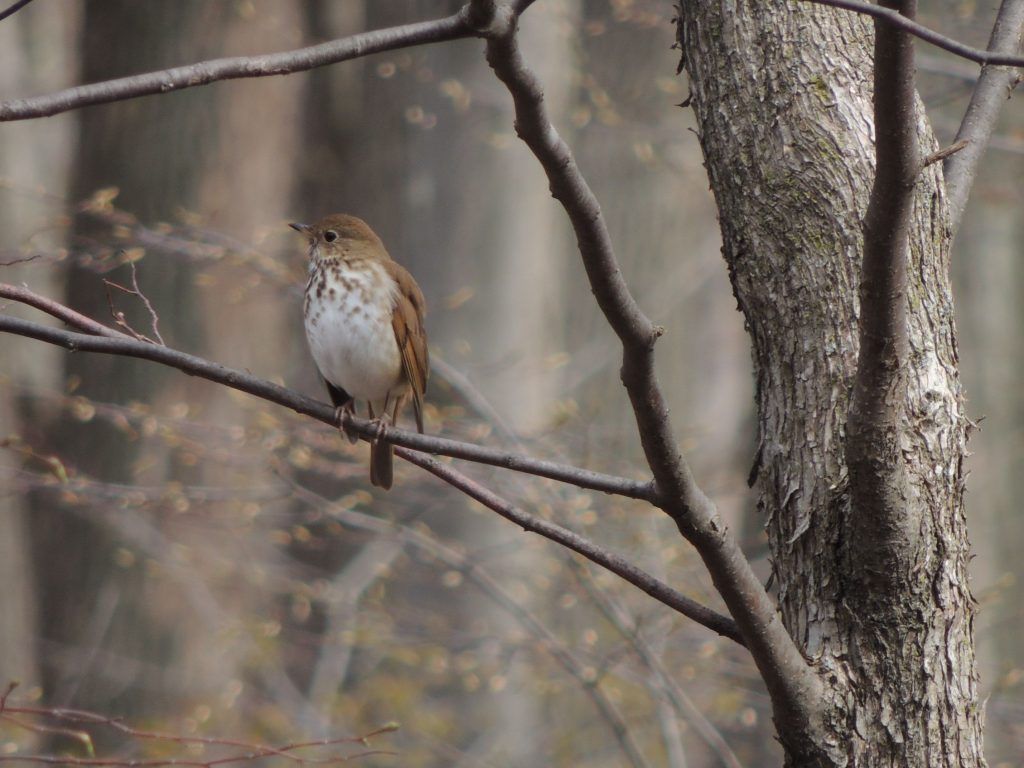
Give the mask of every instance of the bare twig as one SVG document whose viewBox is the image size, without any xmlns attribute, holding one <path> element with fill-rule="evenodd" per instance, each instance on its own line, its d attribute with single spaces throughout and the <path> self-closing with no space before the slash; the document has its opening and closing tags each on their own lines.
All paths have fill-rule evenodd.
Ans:
<svg viewBox="0 0 1024 768">
<path fill-rule="evenodd" d="M 875 19 L 874 116 L 876 143 L 876 170 L 864 226 L 864 250 L 860 291 L 859 354 L 847 424 L 846 458 L 849 470 L 851 499 L 851 551 L 858 553 L 857 574 L 875 582 L 861 594 L 889 594 L 883 586 L 901 584 L 905 573 L 904 557 L 914 540 L 919 523 L 908 519 L 906 468 L 899 437 L 900 418 L 905 401 L 905 370 L 909 347 L 907 273 L 914 184 L 920 172 L 914 76 L 914 52 L 912 35 L 880 18 Z M 916 0 L 884 0 L 889 7 L 911 19 L 915 16 Z"/>
<path fill-rule="evenodd" d="M 149 300 L 139 287 L 137 279 L 137 272 L 134 262 L 129 262 L 131 270 L 132 282 L 132 288 L 128 288 L 119 284 L 104 278 L 103 282 L 107 290 L 108 305 L 112 316 L 118 326 L 123 328 L 132 336 L 138 340 L 150 343 L 157 343 L 163 346 L 167 346 L 158 330 L 159 317 Z M 150 315 L 152 328 L 156 341 L 137 331 L 128 324 L 124 312 L 115 309 L 110 291 L 111 287 L 128 294 L 140 298 Z"/>
<path fill-rule="evenodd" d="M 935 163 L 946 159 L 960 152 L 968 146 L 969 142 L 965 140 L 955 141 L 952 145 L 940 149 L 930 154 L 922 161 L 921 165 L 922 169 L 926 168 Z"/>
<path fill-rule="evenodd" d="M 470 0 L 468 7 L 468 19 L 475 29 L 480 29 L 488 27 L 493 21 L 497 8 L 496 0 Z"/>
<path fill-rule="evenodd" d="M 508 614 L 538 641 L 544 649 L 567 674 L 574 678 L 614 733 L 622 751 L 634 766 L 647 765 L 621 715 L 588 672 L 587 667 L 570 649 L 553 634 L 541 620 L 512 597 L 503 586 L 471 557 L 456 551 L 430 536 L 413 528 L 341 507 L 300 486 L 293 484 L 297 496 L 304 501 L 329 510 L 333 518 L 347 527 L 374 532 L 381 536 L 396 539 L 399 544 L 417 548 L 429 554 L 447 567 L 457 571 Z"/>
<path fill-rule="evenodd" d="M 956 136 L 956 140 L 966 142 L 967 150 L 945 160 L 943 170 L 947 193 L 947 202 L 952 230 L 955 235 L 963 215 L 981 157 L 989 144 L 996 121 L 1011 92 L 1018 82 L 1019 73 L 1014 69 L 998 66 L 986 66 L 982 70 Z M 1024 0 L 1002 0 L 988 45 L 989 52 L 1004 54 L 1014 54 L 1019 50 L 1024 23 Z"/>
<path fill-rule="evenodd" d="M 42 254 L 35 254 L 31 256 L 2 261 L 0 261 L 0 267 L 14 266 L 14 265 L 31 262 L 42 257 Z"/>
<path fill-rule="evenodd" d="M 92 739 L 85 726 L 106 727 L 138 741 L 154 741 L 181 745 L 185 747 L 220 747 L 242 750 L 236 753 L 204 760 L 177 757 L 143 760 L 120 757 L 114 758 L 8 754 L 0 756 L 0 762 L 24 762 L 42 764 L 95 766 L 127 766 L 153 768 L 161 766 L 194 766 L 203 768 L 253 761 L 266 757 L 273 757 L 300 765 L 333 765 L 376 754 L 394 754 L 378 750 L 367 750 L 346 755 L 332 754 L 321 756 L 297 753 L 318 747 L 323 748 L 352 744 L 365 746 L 371 738 L 397 729 L 397 725 L 389 724 L 361 736 L 330 738 L 272 746 L 219 737 L 198 737 L 136 729 L 118 719 L 82 710 L 11 704 L 8 700 L 13 684 L 3 696 L 0 720 L 28 731 L 62 735 L 78 740 L 91 755 Z M 81 727 L 73 728 L 29 722 L 26 717 L 43 718 Z"/>
<path fill-rule="evenodd" d="M 807 735 L 808 743 L 823 743 L 817 705 L 823 688 L 781 623 L 774 605 L 711 502 L 699 488 L 678 447 L 668 416 L 668 407 L 654 371 L 654 344 L 661 332 L 639 309 L 619 269 L 599 204 L 581 174 L 570 151 L 549 120 L 540 83 L 524 61 L 516 37 L 516 18 L 507 8 L 500 10 L 488 33 L 487 56 L 489 64 L 509 90 L 514 101 L 517 133 L 533 152 L 546 172 L 553 196 L 561 202 L 573 226 L 582 260 L 596 301 L 623 345 L 622 378 L 634 411 L 642 446 L 658 487 L 659 505 L 673 518 L 682 534 L 695 546 L 737 624 L 766 683 L 781 730 Z"/>
<path fill-rule="evenodd" d="M 804 0 L 812 3 L 844 9 L 871 16 L 884 22 L 892 28 L 898 29 L 963 58 L 985 65 L 998 65 L 1020 67 L 1024 66 L 1024 57 L 1000 52 L 988 51 L 972 47 L 940 34 L 898 12 L 889 4 L 881 4 L 877 5 L 859 0 Z"/>
<path fill-rule="evenodd" d="M 682 689 L 661 661 L 661 656 L 640 633 L 639 629 L 621 604 L 608 592 L 597 587 L 590 572 L 584 564 L 577 562 L 574 566 L 574 572 L 579 582 L 605 618 L 627 642 L 642 663 L 657 680 L 659 693 L 669 700 L 678 718 L 689 722 L 711 750 L 716 754 L 725 768 L 744 768 L 724 737 L 704 715 L 700 709 Z"/>
<path fill-rule="evenodd" d="M 468 12 L 464 9 L 453 15 L 440 19 L 367 32 L 317 45 L 273 54 L 224 58 L 92 84 L 79 86 L 44 96 L 0 102 L 0 122 L 44 117 L 91 105 L 107 103 L 190 88 L 228 79 L 251 78 L 290 74 L 386 51 L 474 36 L 476 32 L 468 19 Z"/>
</svg>

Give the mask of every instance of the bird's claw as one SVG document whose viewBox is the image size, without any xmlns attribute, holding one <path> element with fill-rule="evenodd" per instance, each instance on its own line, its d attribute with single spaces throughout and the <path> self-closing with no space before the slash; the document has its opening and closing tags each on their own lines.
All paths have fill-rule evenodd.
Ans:
<svg viewBox="0 0 1024 768">
<path fill-rule="evenodd" d="M 374 440 L 375 441 L 379 440 L 386 434 L 388 426 L 387 422 L 388 420 L 386 414 L 377 420 L 376 428 L 376 432 Z"/>
<path fill-rule="evenodd" d="M 349 417 L 355 415 L 354 401 L 350 401 L 336 408 L 335 414 L 339 429 L 351 444 L 357 444 L 359 436 L 358 433 L 351 429 L 349 422 Z"/>
</svg>

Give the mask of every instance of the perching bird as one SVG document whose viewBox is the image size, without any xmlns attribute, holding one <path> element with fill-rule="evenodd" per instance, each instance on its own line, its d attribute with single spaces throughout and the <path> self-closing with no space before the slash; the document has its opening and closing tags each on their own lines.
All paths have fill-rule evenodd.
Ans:
<svg viewBox="0 0 1024 768">
<path fill-rule="evenodd" d="M 355 400 L 366 400 L 371 419 L 380 417 L 383 430 L 389 407 L 392 425 L 406 402 L 412 399 L 418 431 L 423 433 L 423 401 L 430 366 L 424 325 L 425 301 L 422 292 L 410 273 L 390 257 L 380 239 L 362 219 L 344 214 L 334 214 L 313 225 L 289 224 L 309 239 L 310 270 L 304 301 L 305 328 L 311 353 L 335 406 L 354 411 Z M 372 442 L 370 466 L 371 483 L 388 490 L 393 482 L 393 446 L 379 439 Z"/>
</svg>

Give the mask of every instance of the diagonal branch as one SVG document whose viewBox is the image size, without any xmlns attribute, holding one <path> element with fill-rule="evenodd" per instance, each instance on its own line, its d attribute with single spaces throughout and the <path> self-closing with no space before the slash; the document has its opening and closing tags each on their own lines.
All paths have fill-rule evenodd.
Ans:
<svg viewBox="0 0 1024 768">
<path fill-rule="evenodd" d="M 635 742 L 630 729 L 614 704 L 591 677 L 585 665 L 541 620 L 513 598 L 500 583 L 472 557 L 456 551 L 421 531 L 404 525 L 341 507 L 297 485 L 293 489 L 305 501 L 320 508 L 327 508 L 334 519 L 345 526 L 359 530 L 367 530 L 396 541 L 401 545 L 421 549 L 446 566 L 458 572 L 507 613 L 539 642 L 542 647 L 565 672 L 576 680 L 585 694 L 611 729 L 628 760 L 635 766 L 648 765 Z"/>
<path fill-rule="evenodd" d="M 876 22 L 881 21 L 894 30 L 900 30 L 963 58 L 985 65 L 995 65 L 1024 67 L 1024 57 L 1003 51 L 985 50 L 972 47 L 940 34 L 902 14 L 890 3 L 875 4 L 858 0 L 804 0 L 813 3 L 852 11 L 874 17 Z"/>
<path fill-rule="evenodd" d="M 658 693 L 670 702 L 678 718 L 688 722 L 726 768 L 743 768 L 737 757 L 721 734 L 686 693 L 661 661 L 661 656 L 641 634 L 639 625 L 628 614 L 624 606 L 611 595 L 597 587 L 590 572 L 582 563 L 576 562 L 574 570 L 577 579 L 601 613 L 632 649 L 640 661 L 658 681 Z"/>
<path fill-rule="evenodd" d="M 956 141 L 966 141 L 967 145 L 963 150 L 947 158 L 943 165 L 951 227 L 955 235 L 963 215 L 981 157 L 987 148 L 997 119 L 1011 92 L 1019 81 L 1020 73 L 1011 68 L 987 64 L 982 70 L 956 137 Z M 1005 54 L 1013 54 L 1019 51 L 1024 24 L 1024 0 L 1002 0 L 988 45 L 989 52 Z"/>
<path fill-rule="evenodd" d="M 640 310 L 622 276 L 598 202 L 580 172 L 569 149 L 550 122 L 544 104 L 542 87 L 523 59 L 516 35 L 516 16 L 508 7 L 500 8 L 487 29 L 487 60 L 514 100 L 516 132 L 535 155 L 547 174 L 552 195 L 563 205 L 573 227 L 582 259 L 595 299 L 623 346 L 621 377 L 632 404 L 644 453 L 657 483 L 661 507 L 673 518 L 682 534 L 695 546 L 736 623 L 767 685 L 781 732 L 800 733 L 808 744 L 820 743 L 822 685 L 784 628 L 772 602 L 736 542 L 718 516 L 714 506 L 697 485 L 677 445 L 668 417 L 668 408 L 654 371 L 654 344 L 661 332 Z"/>
<path fill-rule="evenodd" d="M 859 354 L 847 424 L 846 458 L 849 472 L 852 508 L 850 550 L 857 559 L 855 573 L 875 588 L 859 591 L 860 596 L 889 593 L 876 587 L 901 583 L 906 564 L 905 557 L 916 538 L 917 524 L 908 518 L 906 467 L 900 444 L 900 422 L 906 394 L 905 372 L 909 351 L 907 271 L 914 184 L 921 169 L 917 132 L 913 37 L 881 19 L 875 19 L 874 118 L 876 141 L 876 170 L 864 226 L 864 250 L 860 291 Z M 887 6 L 912 19 L 916 10 L 916 0 L 885 0 Z"/>
<path fill-rule="evenodd" d="M 455 470 L 417 451 L 463 458 L 556 479 L 572 476 L 608 488 L 613 484 L 628 489 L 634 486 L 632 481 L 449 440 L 391 428 L 383 437 L 397 445 L 396 452 L 406 460 L 431 472 L 528 530 L 562 544 L 625 579 L 664 604 L 722 635 L 743 644 L 733 621 L 688 598 L 619 556 L 609 552 L 572 531 L 519 510 Z M 70 332 L 0 314 L 0 331 L 37 339 L 75 351 L 89 351 L 148 359 L 256 396 L 333 425 L 337 425 L 337 414 L 334 408 L 267 381 L 170 348 L 139 341 L 111 329 L 105 329 L 115 335 L 99 336 Z M 366 438 L 378 438 L 378 426 L 370 421 L 349 417 L 348 426 Z"/>
<path fill-rule="evenodd" d="M 31 0 L 18 0 L 4 10 L 0 12 L 0 21 L 1 21 L 9 17 L 33 1 Z"/>
<path fill-rule="evenodd" d="M 0 331 L 32 338 L 75 351 L 96 352 L 151 360 L 281 405 L 331 425 L 338 425 L 336 410 L 330 406 L 268 381 L 174 349 L 140 341 L 106 328 L 112 335 L 100 336 L 71 332 L 11 317 L 0 315 Z M 650 501 L 654 495 L 650 484 L 463 442 L 389 427 L 381 439 L 416 450 L 467 460 L 568 483 L 583 488 Z M 345 425 L 366 438 L 377 438 L 379 429 L 374 422 L 349 416 Z"/>
<path fill-rule="evenodd" d="M 222 80 L 292 74 L 380 52 L 474 36 L 476 32 L 468 19 L 468 9 L 464 8 L 455 14 L 440 19 L 371 31 L 313 46 L 271 54 L 223 58 L 91 84 L 79 86 L 43 96 L 0 102 L 0 122 L 46 117 L 86 106 L 113 102 L 205 85 Z"/>
<path fill-rule="evenodd" d="M 582 688 L 612 732 L 620 748 L 633 768 L 649 768 L 649 764 L 636 743 L 633 733 L 615 705 L 594 681 L 589 680 L 583 667 L 576 659 L 539 620 L 512 600 L 503 590 L 491 589 L 487 593 L 526 626 L 528 630 L 542 641 L 546 650 L 564 670 L 582 684 Z M 416 464 L 506 518 L 521 525 L 527 531 L 538 533 L 579 552 L 593 561 L 602 564 L 591 555 L 572 545 L 572 540 L 581 538 L 571 532 L 519 510 L 479 484 L 435 459 L 399 448 L 395 451 L 408 461 Z M 726 631 L 731 630 L 730 638 L 740 642 L 733 622 L 676 593 L 678 597 L 716 618 Z M 493 582 L 478 568 L 475 583 L 484 589 Z M 615 555 L 609 555 L 613 560 L 621 562 L 633 571 L 643 573 Z M 632 583 L 638 582 L 605 564 L 611 570 Z"/>
<path fill-rule="evenodd" d="M 536 533 L 560 544 L 626 580 L 660 602 L 723 636 L 744 644 L 735 622 L 688 598 L 618 555 L 605 550 L 576 533 L 554 523 L 524 512 L 450 466 L 428 456 L 399 447 L 395 452 L 406 460 L 433 474 L 527 531 Z"/>
<path fill-rule="evenodd" d="M 0 283 L 0 298 L 10 299 L 33 307 L 63 321 L 67 324 L 88 334 L 116 338 L 132 338 L 127 334 L 104 325 L 58 302 L 35 293 L 26 287 Z"/>
</svg>

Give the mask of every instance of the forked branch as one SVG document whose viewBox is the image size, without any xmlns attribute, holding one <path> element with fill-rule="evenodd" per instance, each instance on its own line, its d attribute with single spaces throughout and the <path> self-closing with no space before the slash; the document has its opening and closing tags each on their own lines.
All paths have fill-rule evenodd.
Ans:
<svg viewBox="0 0 1024 768">
<path fill-rule="evenodd" d="M 808 2 L 848 10 L 873 17 L 878 22 L 882 22 L 890 27 L 923 40 L 960 57 L 984 65 L 994 65 L 1024 67 L 1024 56 L 1002 51 L 974 48 L 937 32 L 917 22 L 913 18 L 903 14 L 891 3 L 882 3 L 876 4 L 859 0 L 805 0 Z"/>
<path fill-rule="evenodd" d="M 569 548 L 634 585 L 664 604 L 715 632 L 742 644 L 743 640 L 733 621 L 688 598 L 626 560 L 576 533 L 514 507 L 455 470 L 422 453 L 446 455 L 558 480 L 574 477 L 588 485 L 571 484 L 609 492 L 615 487 L 628 491 L 630 497 L 650 500 L 651 488 L 646 484 L 448 439 L 390 428 L 381 437 L 374 422 L 347 416 L 347 427 L 365 437 L 385 439 L 395 444 L 399 455 L 436 475 L 524 528 Z M 75 333 L 0 314 L 0 331 L 35 339 L 76 351 L 94 352 L 147 359 L 253 395 L 332 425 L 338 424 L 335 408 L 276 384 L 167 347 L 137 340 L 119 331 L 97 324 L 60 305 L 33 300 L 36 305 L 44 304 L 51 313 L 67 321 L 88 327 L 100 333 Z M 0 296 L 11 294 L 10 287 L 0 284 Z"/>
<path fill-rule="evenodd" d="M 552 195 L 562 204 L 575 232 L 578 248 L 596 301 L 623 345 L 622 379 L 632 405 L 643 450 L 658 487 L 659 505 L 673 518 L 682 534 L 695 546 L 734 619 L 768 687 L 780 732 L 798 734 L 804 745 L 819 743 L 821 682 L 807 664 L 780 621 L 774 605 L 707 496 L 700 490 L 675 440 L 665 399 L 654 371 L 654 345 L 661 332 L 642 312 L 629 290 L 617 262 L 599 204 L 579 170 L 571 152 L 548 118 L 540 83 L 523 58 L 517 39 L 515 14 L 508 7 L 499 8 L 487 32 L 487 60 L 498 77 L 507 87 L 514 101 L 516 132 L 538 159 L 547 174 Z"/>
<path fill-rule="evenodd" d="M 971 99 L 956 137 L 956 142 L 965 141 L 966 145 L 963 150 L 945 159 L 943 168 L 951 226 L 955 236 L 961 220 L 980 160 L 988 146 L 997 119 L 1019 79 L 1020 73 L 1012 68 L 992 64 L 984 67 L 973 91 Z M 991 53 L 1014 54 L 1019 51 L 1024 27 L 1024 0 L 1003 0 L 991 34 L 988 48 Z"/>
</svg>

